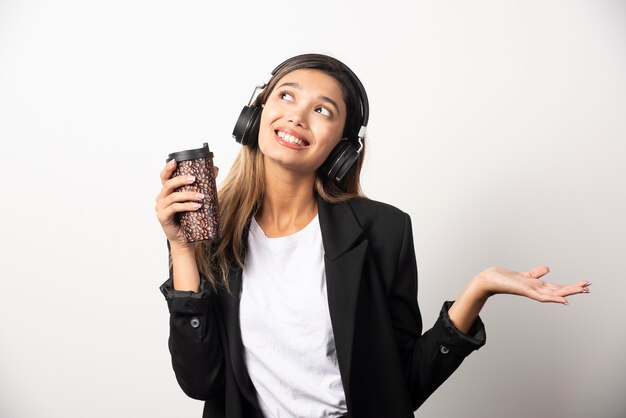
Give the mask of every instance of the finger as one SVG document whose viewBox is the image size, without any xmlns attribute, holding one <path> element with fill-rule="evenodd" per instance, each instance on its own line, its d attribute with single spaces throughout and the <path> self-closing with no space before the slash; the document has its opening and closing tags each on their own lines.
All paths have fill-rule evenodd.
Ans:
<svg viewBox="0 0 626 418">
<path fill-rule="evenodd" d="M 520 273 L 527 278 L 539 278 L 545 275 L 550 271 L 548 267 L 546 266 L 538 266 L 540 267 L 535 267 L 529 271 L 524 273 Z"/>
<path fill-rule="evenodd" d="M 543 281 L 539 280 L 538 283 L 540 283 L 540 287 L 536 288 L 539 290 L 556 292 L 557 291 L 561 291 L 564 289 L 568 291 L 572 291 L 574 293 L 588 293 L 591 282 L 585 281 L 580 281 L 570 285 L 561 285 Z"/>
<path fill-rule="evenodd" d="M 562 295 L 551 294 L 547 294 L 536 292 L 535 294 L 531 295 L 531 298 L 543 303 L 559 303 L 567 305 L 569 304 L 566 298 Z"/>
<path fill-rule="evenodd" d="M 173 159 L 166 163 L 165 167 L 161 170 L 160 175 L 161 181 L 163 185 L 167 180 L 171 178 L 171 176 L 176 167 L 177 163 L 175 159 Z"/>
<path fill-rule="evenodd" d="M 182 203 L 174 203 L 165 208 L 157 214 L 157 218 L 163 223 L 167 222 L 173 217 L 175 213 L 184 212 L 195 211 L 199 209 L 202 205 L 197 202 L 186 202 Z"/>
<path fill-rule="evenodd" d="M 576 284 L 567 286 L 563 286 L 559 291 L 554 292 L 555 295 L 565 298 L 566 297 L 578 294 L 590 293 L 589 285 L 592 283 L 588 282 L 579 282 Z"/>
<path fill-rule="evenodd" d="M 169 195 L 160 201 L 157 205 L 157 207 L 161 207 L 165 208 L 174 203 L 200 201 L 204 199 L 205 195 L 201 193 L 191 192 L 174 192 Z"/>
<path fill-rule="evenodd" d="M 565 287 L 575 293 L 587 293 L 590 291 L 589 287 L 591 283 L 587 281 L 579 281 L 575 283 L 567 286 Z"/>
<path fill-rule="evenodd" d="M 157 202 L 163 199 L 172 194 L 175 189 L 180 187 L 186 185 L 192 184 L 195 180 L 195 176 L 176 176 L 164 182 L 162 188 L 160 192 L 156 198 Z"/>
<path fill-rule="evenodd" d="M 219 173 L 219 167 L 215 166 L 214 166 L 213 170 L 214 178 L 218 178 L 217 177 Z"/>
<path fill-rule="evenodd" d="M 555 295 L 564 296 L 562 297 L 583 293 L 589 293 L 589 287 L 582 285 L 586 282 L 580 282 L 576 284 L 563 286 L 559 289 L 553 292 Z"/>
</svg>

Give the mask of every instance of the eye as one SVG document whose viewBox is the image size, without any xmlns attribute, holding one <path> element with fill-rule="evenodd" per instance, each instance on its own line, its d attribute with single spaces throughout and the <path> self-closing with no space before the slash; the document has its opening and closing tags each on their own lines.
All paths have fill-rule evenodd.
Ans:
<svg viewBox="0 0 626 418">
<path fill-rule="evenodd" d="M 289 101 L 294 101 L 294 97 L 290 92 L 286 91 L 283 91 L 279 93 L 279 97 L 284 100 Z"/>
<path fill-rule="evenodd" d="M 316 112 L 319 113 L 324 116 L 328 117 L 332 116 L 332 113 L 328 108 L 321 106 L 315 109 Z"/>
</svg>

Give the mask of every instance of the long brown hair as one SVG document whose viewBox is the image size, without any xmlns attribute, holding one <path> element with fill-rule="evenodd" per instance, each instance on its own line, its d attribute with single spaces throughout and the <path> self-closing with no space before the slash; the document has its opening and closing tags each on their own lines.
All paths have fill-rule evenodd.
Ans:
<svg viewBox="0 0 626 418">
<path fill-rule="evenodd" d="M 263 156 L 257 145 L 242 147 L 218 192 L 220 219 L 222 238 L 214 241 L 201 241 L 195 245 L 195 255 L 199 270 L 209 281 L 214 289 L 221 288 L 229 290 L 229 272 L 232 267 L 244 267 L 246 229 L 251 218 L 258 210 L 263 200 L 264 192 L 264 169 Z M 303 68 L 319 70 L 335 78 L 339 82 L 347 110 L 344 137 L 355 138 L 361 126 L 363 115 L 358 92 L 344 64 L 332 57 L 319 54 L 307 54 L 293 57 L 282 65 L 256 99 L 254 105 L 261 106 L 267 99 L 281 78 L 292 71 Z M 336 203 L 364 196 L 360 186 L 360 175 L 365 153 L 365 144 L 357 160 L 339 184 L 318 171 L 315 183 L 315 191 L 325 202 Z"/>
</svg>

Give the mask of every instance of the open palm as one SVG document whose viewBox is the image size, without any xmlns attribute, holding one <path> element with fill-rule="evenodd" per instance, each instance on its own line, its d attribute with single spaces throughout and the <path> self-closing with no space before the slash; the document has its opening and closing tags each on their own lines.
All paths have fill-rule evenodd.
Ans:
<svg viewBox="0 0 626 418">
<path fill-rule="evenodd" d="M 547 282 L 541 279 L 544 276 L 550 271 L 548 267 L 540 266 L 532 269 L 527 272 L 518 272 L 498 267 L 490 268 L 479 274 L 484 281 L 487 291 L 491 294 L 511 294 L 524 296 L 542 302 L 552 302 L 568 304 L 566 297 L 571 295 L 583 293 L 589 293 L 589 287 L 591 283 L 587 281 L 581 281 L 571 284 L 561 285 Z"/>
</svg>

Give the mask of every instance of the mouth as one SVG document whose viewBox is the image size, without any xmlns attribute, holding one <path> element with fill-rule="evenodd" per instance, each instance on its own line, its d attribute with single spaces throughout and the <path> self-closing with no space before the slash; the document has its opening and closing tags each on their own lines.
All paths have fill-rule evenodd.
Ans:
<svg viewBox="0 0 626 418">
<path fill-rule="evenodd" d="M 291 147 L 289 148 L 302 149 L 307 148 L 311 144 L 303 138 L 295 136 L 293 134 L 279 130 L 275 130 L 275 134 L 279 141 L 285 145 Z"/>
</svg>

